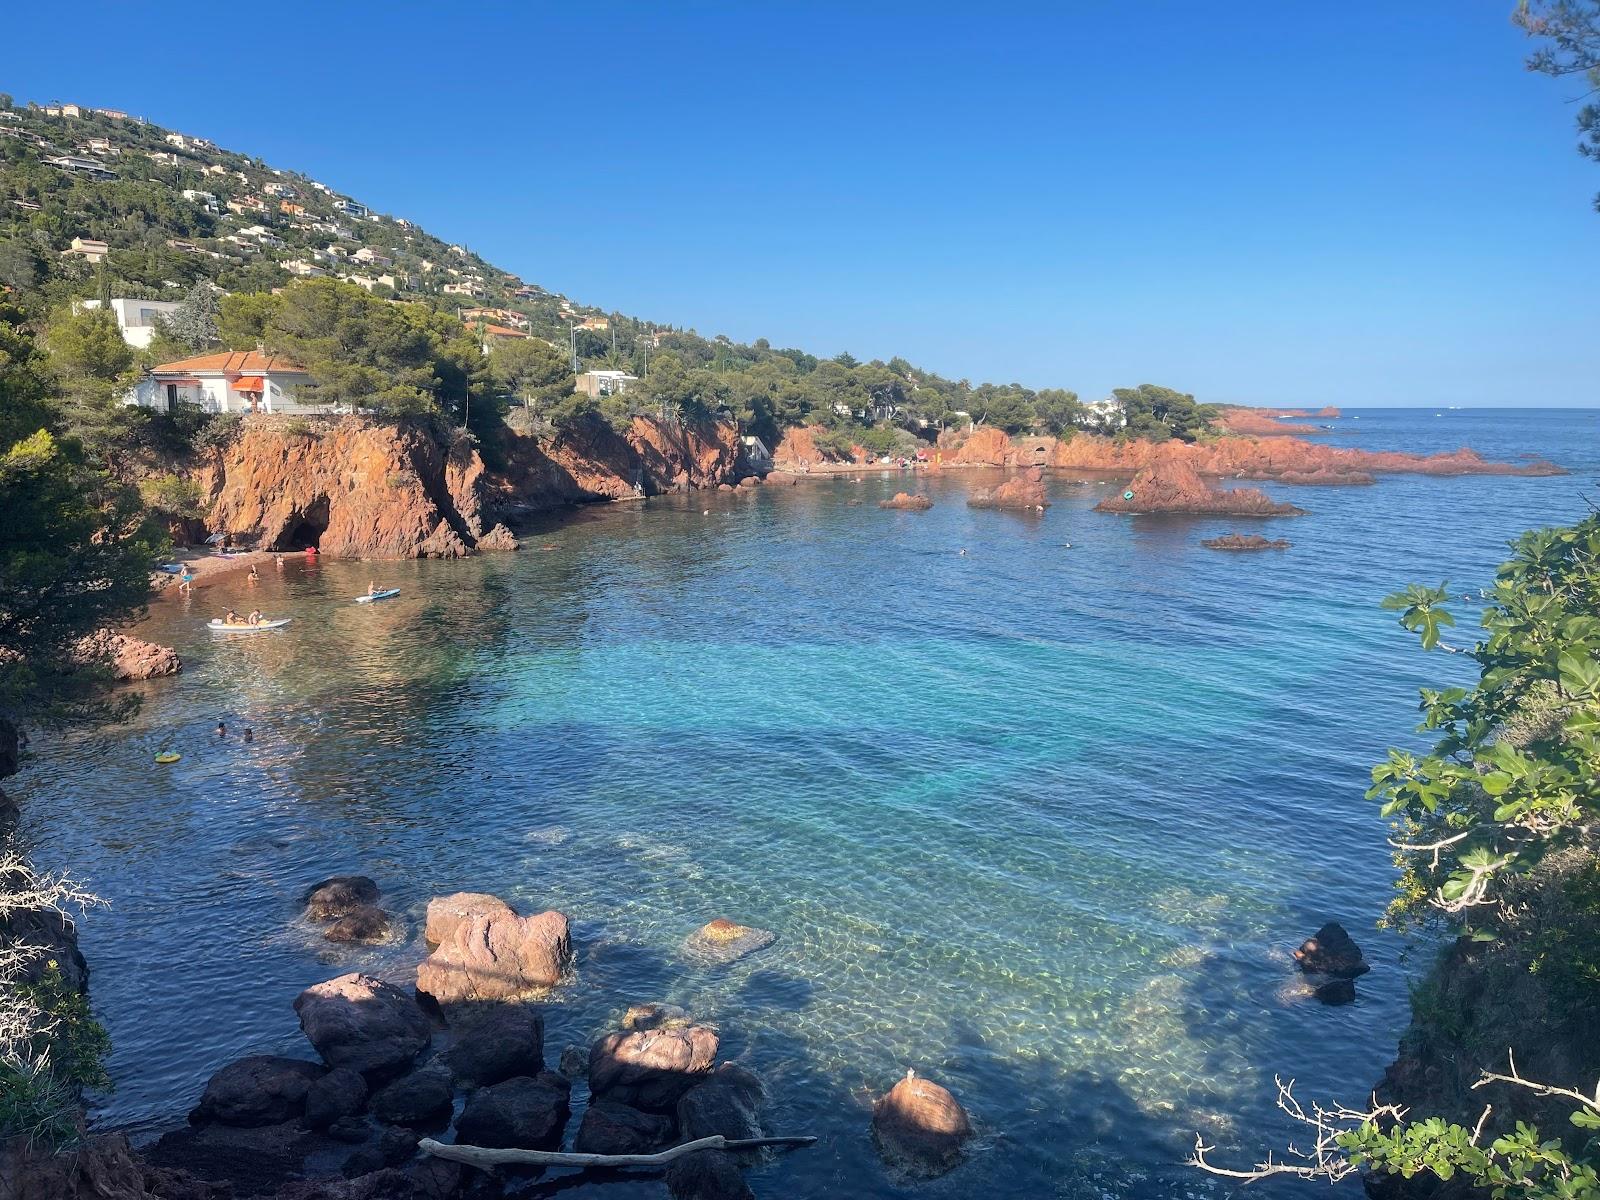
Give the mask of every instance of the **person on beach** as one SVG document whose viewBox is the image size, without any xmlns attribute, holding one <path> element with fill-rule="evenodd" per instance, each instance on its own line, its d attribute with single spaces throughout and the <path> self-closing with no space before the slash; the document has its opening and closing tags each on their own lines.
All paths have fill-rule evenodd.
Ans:
<svg viewBox="0 0 1600 1200">
<path fill-rule="evenodd" d="M 185 562 L 180 575 L 180 594 L 187 595 L 192 594 L 192 584 L 195 577 L 189 565 Z"/>
<path fill-rule="evenodd" d="M 281 571 L 284 567 L 284 557 L 282 553 L 275 554 L 275 565 Z"/>
</svg>

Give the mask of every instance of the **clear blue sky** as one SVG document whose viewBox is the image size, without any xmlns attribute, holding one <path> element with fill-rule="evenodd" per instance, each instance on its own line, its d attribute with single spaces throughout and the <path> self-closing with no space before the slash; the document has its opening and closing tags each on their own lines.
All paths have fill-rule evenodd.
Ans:
<svg viewBox="0 0 1600 1200">
<path fill-rule="evenodd" d="M 64 99 L 122 108 L 311 175 L 574 299 L 712 333 L 864 358 L 900 355 L 950 376 L 1073 387 L 1088 399 L 1137 381 L 1178 386 L 1208 400 L 1275 404 L 1600 404 L 1600 338 L 1595 331 L 1600 169 L 1574 153 L 1575 86 L 1525 73 L 1526 39 L 1508 23 L 1513 0 L 1362 0 L 1341 4 L 1167 0 L 1057 4 L 482 3 L 162 3 L 13 4 L 6 14 L 0 86 L 22 100 Z"/>
</svg>

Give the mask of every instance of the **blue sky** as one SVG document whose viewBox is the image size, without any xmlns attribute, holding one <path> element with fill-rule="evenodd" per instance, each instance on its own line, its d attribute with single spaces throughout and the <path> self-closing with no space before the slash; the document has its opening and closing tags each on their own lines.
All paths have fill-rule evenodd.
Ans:
<svg viewBox="0 0 1600 1200">
<path fill-rule="evenodd" d="M 1600 169 L 1575 154 L 1573 85 L 1524 72 L 1525 38 L 1508 23 L 1513 0 L 1362 0 L 1336 5 L 1181 0 L 1040 4 L 751 4 L 146 4 L 18 4 L 6 15 L 0 86 L 22 100 L 64 99 L 122 108 L 311 175 L 578 300 L 700 330 L 865 358 L 899 355 L 949 376 L 1072 387 L 1088 399 L 1139 381 L 1182 387 L 1206 400 L 1274 404 L 1600 404 L 1600 338 L 1594 331 Z"/>
</svg>

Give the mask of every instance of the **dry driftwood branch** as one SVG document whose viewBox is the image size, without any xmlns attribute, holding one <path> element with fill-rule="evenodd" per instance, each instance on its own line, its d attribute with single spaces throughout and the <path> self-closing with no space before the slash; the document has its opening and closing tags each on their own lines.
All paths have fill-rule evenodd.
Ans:
<svg viewBox="0 0 1600 1200">
<path fill-rule="evenodd" d="M 1313 1102 L 1309 1112 L 1292 1093 L 1293 1080 L 1286 1082 L 1275 1076 L 1279 1108 L 1316 1135 L 1310 1148 L 1302 1149 L 1292 1144 L 1286 1147 L 1287 1154 L 1300 1162 L 1278 1161 L 1269 1153 L 1264 1160 L 1245 1170 L 1224 1168 L 1210 1162 L 1206 1156 L 1215 1148 L 1205 1144 L 1199 1134 L 1188 1164 L 1214 1175 L 1249 1182 L 1277 1175 L 1337 1182 L 1356 1171 L 1337 1144 L 1338 1135 L 1369 1120 L 1402 1120 L 1406 1110 L 1397 1106 L 1373 1104 L 1373 1108 L 1363 1111 Z"/>
<path fill-rule="evenodd" d="M 701 1150 L 736 1150 L 770 1146 L 810 1146 L 818 1140 L 815 1136 L 772 1137 L 734 1140 L 715 1135 L 679 1145 L 657 1153 L 616 1155 L 485 1147 L 445 1144 L 431 1138 L 421 1139 L 418 1144 L 423 1153 L 481 1168 L 506 1165 L 560 1166 L 610 1168 L 635 1167 L 662 1167 L 680 1157 Z"/>
</svg>

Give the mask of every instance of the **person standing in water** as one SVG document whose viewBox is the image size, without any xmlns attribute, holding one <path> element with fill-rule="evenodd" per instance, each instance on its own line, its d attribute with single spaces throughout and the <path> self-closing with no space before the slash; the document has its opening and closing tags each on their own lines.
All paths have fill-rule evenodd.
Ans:
<svg viewBox="0 0 1600 1200">
<path fill-rule="evenodd" d="M 216 735 L 219 737 L 226 737 L 226 727 L 223 721 L 219 720 L 216 727 Z"/>
</svg>

